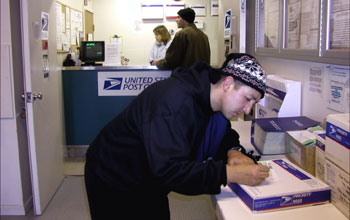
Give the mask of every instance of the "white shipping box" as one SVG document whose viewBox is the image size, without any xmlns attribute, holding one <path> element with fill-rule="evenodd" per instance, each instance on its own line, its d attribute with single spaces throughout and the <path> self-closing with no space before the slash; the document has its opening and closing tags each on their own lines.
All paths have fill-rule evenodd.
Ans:
<svg viewBox="0 0 350 220">
<path fill-rule="evenodd" d="M 326 160 L 326 182 L 331 188 L 331 203 L 336 207 L 348 218 L 350 218 L 350 174 L 341 169 L 336 165 L 332 162 L 327 159 Z"/>
<path fill-rule="evenodd" d="M 298 116 L 296 117 L 289 117 L 271 118 L 267 118 L 253 119 L 251 127 L 251 143 L 256 149 L 260 155 L 272 155 L 285 154 L 285 137 L 286 131 L 291 131 L 302 130 L 319 125 L 320 123 L 309 118 L 304 116 Z"/>
<path fill-rule="evenodd" d="M 259 101 L 256 105 L 255 113 L 257 118 L 285 117 L 297 116 L 301 116 L 301 82 L 291 80 L 275 75 L 267 75 L 266 83 L 267 85 L 265 97 Z"/>
<path fill-rule="evenodd" d="M 229 187 L 233 190 L 248 207 L 251 211 L 255 213 L 271 211 L 290 208 L 295 208 L 303 206 L 327 203 L 330 201 L 330 187 L 325 183 L 309 174 L 289 161 L 282 159 L 276 160 L 266 161 L 270 169 L 270 177 L 265 180 L 264 182 L 257 186 L 250 186 L 233 183 L 228 183 Z"/>
<path fill-rule="evenodd" d="M 315 173 L 316 177 L 325 182 L 326 182 L 325 175 L 325 159 L 326 161 L 325 149 L 326 145 L 325 144 L 325 134 L 318 134 L 316 137 L 316 143 L 315 162 Z"/>
<path fill-rule="evenodd" d="M 327 116 L 326 131 L 326 158 L 330 160 L 337 165 L 342 169 L 348 173 L 350 172 L 350 116 L 349 112 L 344 114 L 332 114 Z"/>
</svg>

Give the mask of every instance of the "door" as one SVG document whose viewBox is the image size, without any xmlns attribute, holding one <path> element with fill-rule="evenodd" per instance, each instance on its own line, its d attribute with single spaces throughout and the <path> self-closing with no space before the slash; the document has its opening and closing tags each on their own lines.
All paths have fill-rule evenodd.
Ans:
<svg viewBox="0 0 350 220">
<path fill-rule="evenodd" d="M 32 187 L 34 210 L 35 215 L 41 215 L 61 183 L 63 179 L 63 134 L 62 99 L 60 83 L 61 76 L 61 72 L 58 68 L 56 54 L 56 31 L 55 0 L 20 0 L 21 6 L 21 15 L 22 31 L 24 86 L 26 106 L 27 129 Z"/>
<path fill-rule="evenodd" d="M 92 37 L 92 40 L 94 40 L 94 30 L 93 17 L 93 13 L 87 10 L 86 9 L 84 14 L 85 18 L 85 40 L 89 40 L 89 33 Z"/>
</svg>

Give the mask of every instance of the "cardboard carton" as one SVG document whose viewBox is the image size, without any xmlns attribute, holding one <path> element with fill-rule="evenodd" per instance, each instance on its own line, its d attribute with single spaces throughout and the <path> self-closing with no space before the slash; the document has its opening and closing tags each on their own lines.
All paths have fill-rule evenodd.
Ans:
<svg viewBox="0 0 350 220">
<path fill-rule="evenodd" d="M 292 162 L 298 166 L 312 175 L 315 176 L 315 146 L 316 139 L 315 135 L 307 130 L 300 131 L 288 131 L 286 134 L 286 157 Z"/>
<path fill-rule="evenodd" d="M 331 188 L 331 203 L 343 213 L 346 217 L 350 218 L 350 175 L 331 161 L 330 162 L 327 158 L 326 161 L 326 182 Z"/>
</svg>

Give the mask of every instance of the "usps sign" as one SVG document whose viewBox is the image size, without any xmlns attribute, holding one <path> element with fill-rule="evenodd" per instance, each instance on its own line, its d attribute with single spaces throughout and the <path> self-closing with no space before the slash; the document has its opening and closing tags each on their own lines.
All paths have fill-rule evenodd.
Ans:
<svg viewBox="0 0 350 220">
<path fill-rule="evenodd" d="M 230 37 L 231 23 L 231 13 L 232 15 L 231 9 L 230 9 L 226 11 L 225 16 L 224 23 L 225 21 L 224 28 L 224 38 L 228 38 Z"/>
<path fill-rule="evenodd" d="M 171 71 L 128 71 L 122 72 L 98 72 L 98 96 L 136 96 L 140 93 L 151 84 L 164 79 L 170 77 Z"/>
</svg>

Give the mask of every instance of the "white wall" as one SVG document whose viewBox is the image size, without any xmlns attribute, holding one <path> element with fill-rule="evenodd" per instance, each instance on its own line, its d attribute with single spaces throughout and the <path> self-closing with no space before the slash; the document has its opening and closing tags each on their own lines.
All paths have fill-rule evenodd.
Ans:
<svg viewBox="0 0 350 220">
<path fill-rule="evenodd" d="M 17 117 L 14 104 L 14 98 L 13 96 L 9 99 L 1 99 L 1 108 L 10 105 L 13 111 L 13 116 L 11 117 L 0 119 L 1 125 L 1 177 L 1 198 L 0 205 L 1 215 L 10 215 L 14 214 L 23 215 L 25 214 L 25 205 L 23 201 L 23 194 L 22 187 L 20 166 L 19 149 L 17 135 L 17 128 L 16 123 Z M 9 0 L 1 0 L 1 48 L 9 48 L 9 53 L 11 50 L 11 44 L 10 13 Z M 13 83 L 13 78 L 12 63 L 10 60 L 9 66 L 3 65 L 5 63 L 1 63 L 1 74 L 5 74 L 8 70 L 10 73 L 10 86 L 4 95 L 9 95 L 14 94 Z M 6 104 L 2 100 L 7 100 Z M 1 57 L 2 61 L 5 57 Z"/>
<path fill-rule="evenodd" d="M 141 18 L 141 4 L 142 0 L 131 0 L 127 1 L 123 0 L 97 0 L 93 2 L 93 7 L 95 31 L 94 35 L 96 40 L 102 40 L 109 42 L 110 35 L 123 35 L 123 55 L 131 60 L 130 61 L 129 65 L 149 65 L 148 60 L 150 51 L 154 41 L 153 28 L 161 24 L 165 25 L 168 29 L 172 29 L 176 32 L 179 30 L 174 19 L 169 20 L 164 17 L 163 22 L 162 20 L 150 21 L 143 21 Z M 203 31 L 208 35 L 211 49 L 211 65 L 215 66 L 218 64 L 217 57 L 217 23 L 218 17 L 212 17 L 210 14 L 210 0 L 185 0 L 180 2 L 185 4 L 185 7 L 189 7 L 192 4 L 205 4 L 207 9 L 207 17 L 196 17 L 195 21 L 204 21 L 204 27 Z M 160 1 L 165 4 L 173 1 Z"/>
<path fill-rule="evenodd" d="M 330 65 L 329 64 L 310 62 L 299 61 L 265 57 L 261 57 L 257 56 L 257 58 L 263 67 L 267 74 L 279 75 L 285 78 L 302 82 L 302 115 L 306 116 L 313 119 L 323 123 L 326 118 L 327 114 L 334 114 L 339 112 L 332 110 L 328 108 L 329 104 L 329 87 L 330 83 L 329 74 L 326 67 Z M 316 68 L 322 70 L 323 79 L 322 82 L 322 89 L 321 93 L 314 92 L 310 91 L 310 82 L 309 78 L 310 74 L 310 68 Z M 348 107 L 349 109 L 348 104 L 344 104 Z"/>
</svg>

